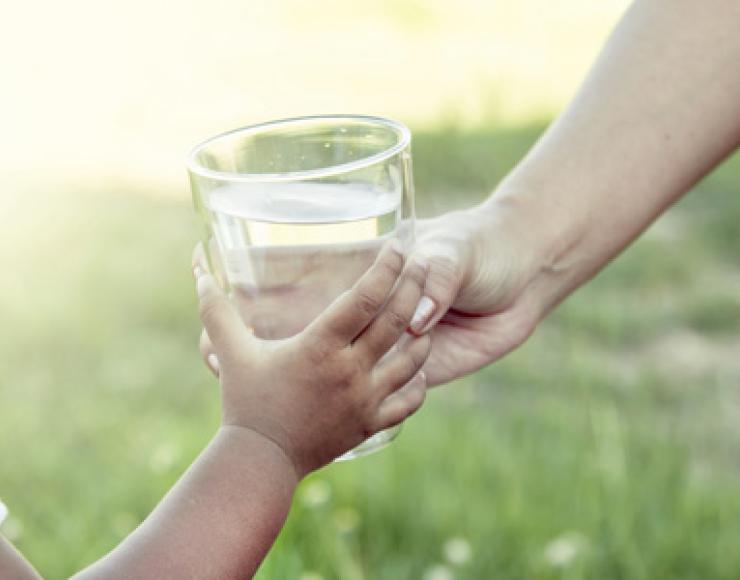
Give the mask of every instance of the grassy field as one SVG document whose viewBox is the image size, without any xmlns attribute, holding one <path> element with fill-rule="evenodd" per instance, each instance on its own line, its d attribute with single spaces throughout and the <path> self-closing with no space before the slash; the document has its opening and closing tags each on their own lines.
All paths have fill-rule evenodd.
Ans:
<svg viewBox="0 0 740 580">
<path fill-rule="evenodd" d="M 555 579 L 736 579 L 740 573 L 740 231 L 740 157 L 734 157 L 675 208 L 617 262 L 553 314 L 526 345 L 500 363 L 431 394 L 424 409 L 406 427 L 397 442 L 381 454 L 326 469 L 301 484 L 287 528 L 259 574 L 260 579 L 344 580 Z M 199 329 L 188 259 L 197 230 L 189 203 L 144 195 L 109 182 L 80 191 L 34 193 L 0 200 L 4 227 L 0 258 L 9 269 L 0 279 L 0 493 L 13 514 L 3 529 L 48 578 L 63 578 L 105 552 L 137 525 L 208 440 L 219 422 L 216 384 L 201 365 L 195 346 Z M 506 131 L 419 133 L 415 142 L 415 168 L 420 211 L 429 214 L 482 197 L 525 150 L 541 127 Z"/>
</svg>

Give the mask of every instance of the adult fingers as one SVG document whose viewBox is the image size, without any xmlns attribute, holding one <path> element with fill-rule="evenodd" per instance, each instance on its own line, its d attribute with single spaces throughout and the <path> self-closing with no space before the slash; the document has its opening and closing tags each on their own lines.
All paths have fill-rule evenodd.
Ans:
<svg viewBox="0 0 740 580">
<path fill-rule="evenodd" d="M 422 256 L 428 263 L 428 272 L 423 295 L 413 316 L 410 325 L 411 331 L 418 335 L 425 333 L 437 323 L 452 305 L 460 289 L 462 282 L 462 269 L 460 261 L 459 249 L 453 243 L 441 242 L 422 244 L 413 256 Z"/>
</svg>

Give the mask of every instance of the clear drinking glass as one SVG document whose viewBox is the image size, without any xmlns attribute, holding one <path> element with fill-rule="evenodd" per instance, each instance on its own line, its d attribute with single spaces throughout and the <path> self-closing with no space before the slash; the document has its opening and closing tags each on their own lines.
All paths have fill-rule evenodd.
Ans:
<svg viewBox="0 0 740 580">
<path fill-rule="evenodd" d="M 414 241 L 414 205 L 409 130 L 401 124 L 384 118 L 350 115 L 329 115 L 280 120 L 238 129 L 212 138 L 195 147 L 190 156 L 188 166 L 195 207 L 205 226 L 204 243 L 213 273 L 230 296 L 245 323 L 262 339 L 281 339 L 298 333 L 338 296 L 352 286 L 374 260 L 383 243 L 395 236 L 408 248 Z M 348 459 L 374 452 L 389 443 L 400 431 L 400 426 L 376 434 L 340 459 Z"/>
</svg>

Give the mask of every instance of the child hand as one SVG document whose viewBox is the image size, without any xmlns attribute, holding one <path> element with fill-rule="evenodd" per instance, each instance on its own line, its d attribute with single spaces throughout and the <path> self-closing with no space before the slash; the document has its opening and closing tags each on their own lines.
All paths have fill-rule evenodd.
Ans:
<svg viewBox="0 0 740 580">
<path fill-rule="evenodd" d="M 425 286 L 427 268 L 425 263 L 413 260 L 404 270 L 404 259 L 397 245 L 389 244 L 380 253 L 376 261 L 351 290 L 341 296 L 299 334 L 281 341 L 258 340 L 243 323 L 233 306 L 201 263 L 195 267 L 201 319 L 218 360 L 223 399 L 223 425 L 248 429 L 272 441 L 293 465 L 299 478 L 326 464 L 375 433 L 399 423 L 421 406 L 426 392 L 425 377 L 420 370 L 430 351 L 429 336 L 414 337 L 405 333 Z"/>
</svg>

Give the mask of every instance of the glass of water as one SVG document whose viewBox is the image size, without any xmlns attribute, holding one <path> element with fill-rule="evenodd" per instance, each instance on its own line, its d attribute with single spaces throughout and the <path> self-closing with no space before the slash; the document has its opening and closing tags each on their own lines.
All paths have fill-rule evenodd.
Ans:
<svg viewBox="0 0 740 580">
<path fill-rule="evenodd" d="M 262 339 L 281 339 L 297 334 L 341 293 L 349 289 L 373 262 L 383 243 L 395 236 L 408 248 L 414 241 L 414 208 L 409 129 L 401 124 L 384 118 L 349 115 L 334 115 L 286 119 L 243 128 L 213 137 L 193 149 L 188 165 L 195 206 L 204 223 L 204 243 L 213 273 L 230 296 L 246 325 Z M 349 459 L 376 451 L 393 440 L 401 426 L 378 433 L 339 459 Z"/>
</svg>

